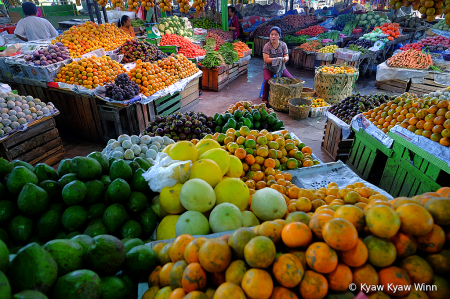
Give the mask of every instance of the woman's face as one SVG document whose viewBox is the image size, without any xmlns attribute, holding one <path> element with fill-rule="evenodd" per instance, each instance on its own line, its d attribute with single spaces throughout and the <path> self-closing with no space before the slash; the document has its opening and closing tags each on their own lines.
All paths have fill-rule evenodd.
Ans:
<svg viewBox="0 0 450 299">
<path fill-rule="evenodd" d="M 124 26 L 124 27 L 128 27 L 131 26 L 131 18 L 129 18 L 125 21 Z"/>
<path fill-rule="evenodd" d="M 277 31 L 276 30 L 272 30 L 270 33 L 270 40 L 273 41 L 278 41 L 280 37 Z"/>
<path fill-rule="evenodd" d="M 234 14 L 229 8 L 228 13 L 231 18 L 232 16 L 233 18 Z"/>
</svg>

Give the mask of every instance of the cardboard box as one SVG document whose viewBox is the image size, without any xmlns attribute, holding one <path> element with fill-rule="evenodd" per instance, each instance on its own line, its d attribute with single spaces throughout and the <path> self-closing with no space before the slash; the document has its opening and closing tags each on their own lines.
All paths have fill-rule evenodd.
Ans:
<svg viewBox="0 0 450 299">
<path fill-rule="evenodd" d="M 11 21 L 11 23 L 16 23 L 20 20 L 22 19 L 21 13 L 19 12 L 11 12 L 11 11 L 7 13 L 9 14 Z"/>
</svg>

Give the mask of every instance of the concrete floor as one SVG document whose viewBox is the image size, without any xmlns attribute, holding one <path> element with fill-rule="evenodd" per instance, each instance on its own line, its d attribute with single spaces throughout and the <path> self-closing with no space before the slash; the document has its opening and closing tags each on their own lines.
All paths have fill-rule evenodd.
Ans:
<svg viewBox="0 0 450 299">
<path fill-rule="evenodd" d="M 194 111 L 202 111 L 208 115 L 212 115 L 224 112 L 230 105 L 238 101 L 251 101 L 254 103 L 261 103 L 261 99 L 258 98 L 263 80 L 263 71 L 262 73 L 263 62 L 261 58 L 252 58 L 250 61 L 247 75 L 239 77 L 219 92 L 203 91 L 200 102 L 194 107 Z M 331 160 L 321 149 L 321 144 L 324 133 L 325 117 L 309 118 L 298 121 L 296 121 L 289 117 L 288 113 L 277 112 L 279 119 L 283 121 L 287 130 L 291 131 L 301 139 L 304 143 L 312 148 L 315 155 L 323 162 L 331 162 Z M 67 158 L 71 158 L 81 155 L 86 155 L 94 151 L 102 151 L 105 146 L 104 144 L 88 142 L 76 139 L 75 136 L 66 137 L 62 135 Z M 381 93 L 385 92 L 375 88 L 375 75 L 369 77 L 365 77 L 359 78 L 356 84 L 357 90 L 360 94 Z M 314 72 L 312 71 L 299 69 L 288 66 L 288 70 L 294 77 L 299 78 L 305 81 L 305 87 L 313 88 L 314 82 Z"/>
</svg>

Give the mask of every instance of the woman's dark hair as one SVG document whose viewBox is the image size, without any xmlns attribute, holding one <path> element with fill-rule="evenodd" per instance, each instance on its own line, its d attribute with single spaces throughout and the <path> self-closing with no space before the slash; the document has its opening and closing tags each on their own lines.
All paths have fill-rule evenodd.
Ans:
<svg viewBox="0 0 450 299">
<path fill-rule="evenodd" d="M 232 6 L 229 6 L 228 9 L 232 11 L 230 12 L 236 13 L 236 8 Z"/>
<path fill-rule="evenodd" d="M 327 10 L 329 9 L 325 6 L 324 8 L 323 6 L 323 10 Z"/>
<path fill-rule="evenodd" d="M 309 14 L 310 13 L 314 12 L 314 8 L 312 6 L 309 10 Z"/>
<path fill-rule="evenodd" d="M 29 16 L 36 15 L 37 13 L 37 9 L 35 4 L 30 2 L 23 2 L 22 4 L 22 8 L 25 16 Z"/>
<path fill-rule="evenodd" d="M 269 33 L 272 33 L 272 31 L 276 31 L 281 38 L 281 29 L 279 27 L 275 26 L 271 28 Z"/>
<path fill-rule="evenodd" d="M 119 19 L 118 26 L 119 28 L 123 26 L 125 22 L 126 23 L 128 21 L 129 17 L 128 15 L 123 15 L 120 20 Z"/>
</svg>

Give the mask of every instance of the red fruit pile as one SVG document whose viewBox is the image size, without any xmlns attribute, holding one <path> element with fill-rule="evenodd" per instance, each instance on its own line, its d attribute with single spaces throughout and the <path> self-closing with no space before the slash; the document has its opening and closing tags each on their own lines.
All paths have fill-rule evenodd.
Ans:
<svg viewBox="0 0 450 299">
<path fill-rule="evenodd" d="M 210 38 L 214 39 L 216 43 L 216 47 L 215 50 L 218 51 L 221 45 L 225 42 L 221 36 L 215 33 L 209 32 L 208 33 L 206 38 Z"/>
<path fill-rule="evenodd" d="M 319 25 L 315 25 L 301 30 L 296 33 L 298 35 L 303 35 L 316 36 L 324 32 L 327 32 L 327 30 L 321 26 Z"/>
<path fill-rule="evenodd" d="M 434 37 L 428 37 L 419 41 L 425 46 L 431 46 L 436 45 L 436 46 L 440 45 L 447 48 L 450 47 L 450 38 L 448 38 L 440 36 L 436 36 Z"/>
<path fill-rule="evenodd" d="M 423 46 L 424 45 L 420 42 L 416 43 L 413 43 L 407 44 L 399 49 L 402 50 L 408 50 L 413 49 L 419 51 L 420 51 Z"/>
<path fill-rule="evenodd" d="M 194 58 L 200 56 L 202 56 L 206 54 L 206 50 L 201 49 L 199 46 L 195 45 L 191 42 L 185 38 L 174 34 L 167 34 L 162 37 L 160 44 L 162 46 L 168 45 L 172 45 L 180 47 L 178 53 L 178 54 L 182 54 L 188 58 Z"/>
</svg>

